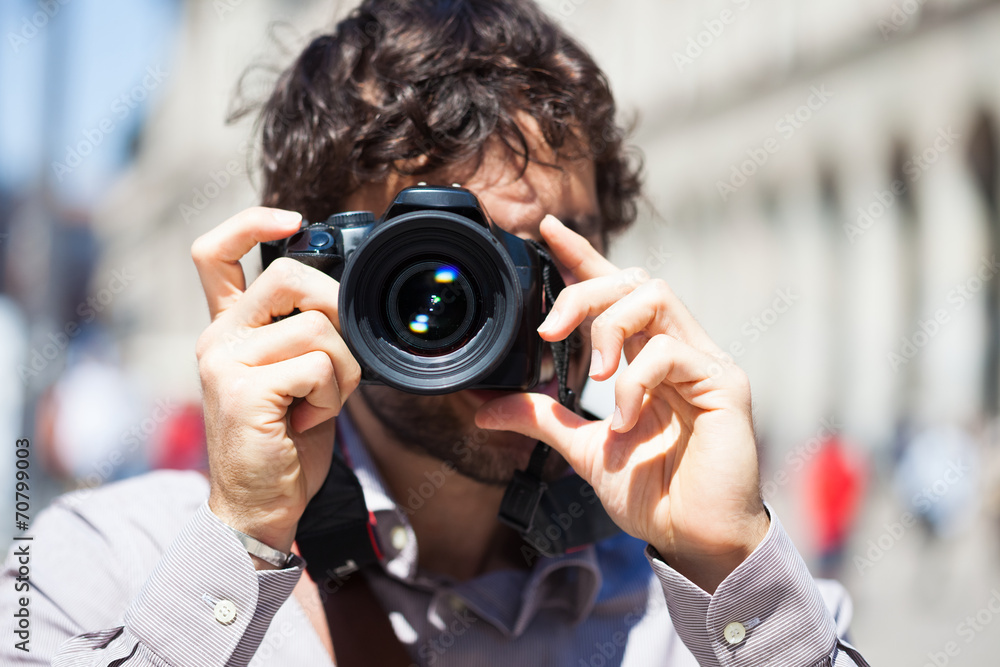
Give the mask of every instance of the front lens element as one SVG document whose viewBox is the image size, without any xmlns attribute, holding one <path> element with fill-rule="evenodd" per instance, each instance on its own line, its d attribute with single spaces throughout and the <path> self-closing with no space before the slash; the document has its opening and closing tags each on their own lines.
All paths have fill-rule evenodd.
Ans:
<svg viewBox="0 0 1000 667">
<path fill-rule="evenodd" d="M 442 354 L 458 347 L 466 338 L 476 314 L 476 299 L 470 282 L 461 269 L 452 262 L 424 260 L 408 266 L 398 273 L 389 291 L 387 303 L 390 324 L 395 333 L 410 346 L 421 353 Z"/>
</svg>

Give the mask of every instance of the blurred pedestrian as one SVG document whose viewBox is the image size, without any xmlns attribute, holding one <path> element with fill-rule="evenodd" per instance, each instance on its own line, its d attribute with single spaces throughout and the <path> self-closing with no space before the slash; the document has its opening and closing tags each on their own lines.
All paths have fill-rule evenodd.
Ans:
<svg viewBox="0 0 1000 667">
<path fill-rule="evenodd" d="M 979 451 L 974 440 L 966 430 L 954 425 L 934 425 L 918 432 L 905 448 L 895 473 L 895 487 L 905 507 L 919 519 L 930 538 L 946 538 L 956 534 L 967 524 L 974 514 L 980 461 Z"/>
<path fill-rule="evenodd" d="M 805 471 L 807 506 L 819 557 L 820 577 L 836 577 L 840 572 L 847 543 L 863 497 L 867 476 L 867 461 L 856 449 L 847 445 L 840 434 L 831 434 L 823 440 L 817 453 L 808 462 Z"/>
</svg>

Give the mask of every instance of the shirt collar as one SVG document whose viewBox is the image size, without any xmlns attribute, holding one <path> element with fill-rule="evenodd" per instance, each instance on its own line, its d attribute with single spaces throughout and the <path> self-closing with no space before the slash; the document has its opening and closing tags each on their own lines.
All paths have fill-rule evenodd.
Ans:
<svg viewBox="0 0 1000 667">
<path fill-rule="evenodd" d="M 394 501 L 352 422 L 344 410 L 337 420 L 337 437 L 348 463 L 353 469 L 362 488 L 366 505 L 374 521 L 373 529 L 381 551 L 381 565 L 390 576 L 406 584 L 440 592 L 443 587 L 447 587 L 450 598 L 457 597 L 480 616 L 509 636 L 517 636 L 527 628 L 536 613 L 544 609 L 561 609 L 568 613 L 575 624 L 588 616 L 601 588 L 602 578 L 594 545 L 558 557 L 537 557 L 530 570 L 515 570 L 492 572 L 462 583 L 450 585 L 446 582 L 423 576 L 418 572 L 418 547 L 416 537 L 405 510 Z"/>
</svg>

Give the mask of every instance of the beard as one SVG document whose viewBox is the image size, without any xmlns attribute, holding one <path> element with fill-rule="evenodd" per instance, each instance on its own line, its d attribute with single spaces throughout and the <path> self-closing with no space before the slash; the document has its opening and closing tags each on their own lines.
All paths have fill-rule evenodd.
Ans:
<svg viewBox="0 0 1000 667">
<path fill-rule="evenodd" d="M 483 429 L 476 426 L 474 421 L 475 409 L 456 394 L 429 396 L 410 394 L 383 386 L 365 385 L 358 390 L 368 409 L 386 431 L 401 445 L 411 451 L 450 463 L 458 473 L 485 485 L 504 486 L 510 482 L 515 471 L 526 467 L 536 441 L 517 433 Z M 544 475 L 545 479 L 555 479 L 562 475 L 568 467 L 564 459 L 556 452 L 552 450 L 546 463 Z"/>
<path fill-rule="evenodd" d="M 440 395 L 423 395 L 411 394 L 380 385 L 362 385 L 357 390 L 366 407 L 389 435 L 408 450 L 450 463 L 459 474 L 486 485 L 507 486 L 516 471 L 525 469 L 537 441 L 515 432 L 483 429 L 475 425 L 476 408 L 482 404 L 482 399 L 469 398 L 464 391 Z M 590 352 L 590 338 L 579 329 L 566 340 L 570 344 L 568 384 L 579 397 L 586 379 L 586 370 Z M 546 481 L 558 480 L 570 467 L 558 452 L 550 450 L 542 475 Z M 543 359 L 543 380 L 553 376 L 551 352 L 547 349 Z M 550 392 L 555 393 L 555 386 L 550 383 Z M 589 320 L 583 330 L 589 332 Z"/>
</svg>

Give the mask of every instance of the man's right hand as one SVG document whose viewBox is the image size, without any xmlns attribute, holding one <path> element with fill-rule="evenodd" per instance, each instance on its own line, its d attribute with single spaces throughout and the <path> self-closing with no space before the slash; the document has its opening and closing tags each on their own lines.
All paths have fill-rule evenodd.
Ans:
<svg viewBox="0 0 1000 667">
<path fill-rule="evenodd" d="M 285 238 L 298 230 L 302 218 L 298 213 L 258 207 L 243 211 L 194 241 L 191 251 L 208 301 L 212 322 L 198 340 L 197 354 L 202 385 L 211 483 L 209 507 L 222 521 L 283 552 L 290 551 L 300 516 L 325 479 L 331 463 L 335 417 L 360 381 L 361 369 L 338 332 L 338 282 L 321 272 L 289 258 L 276 259 L 248 288 L 239 260 L 261 242 Z M 302 313 L 275 322 L 274 317 L 291 313 L 296 307 Z"/>
</svg>

